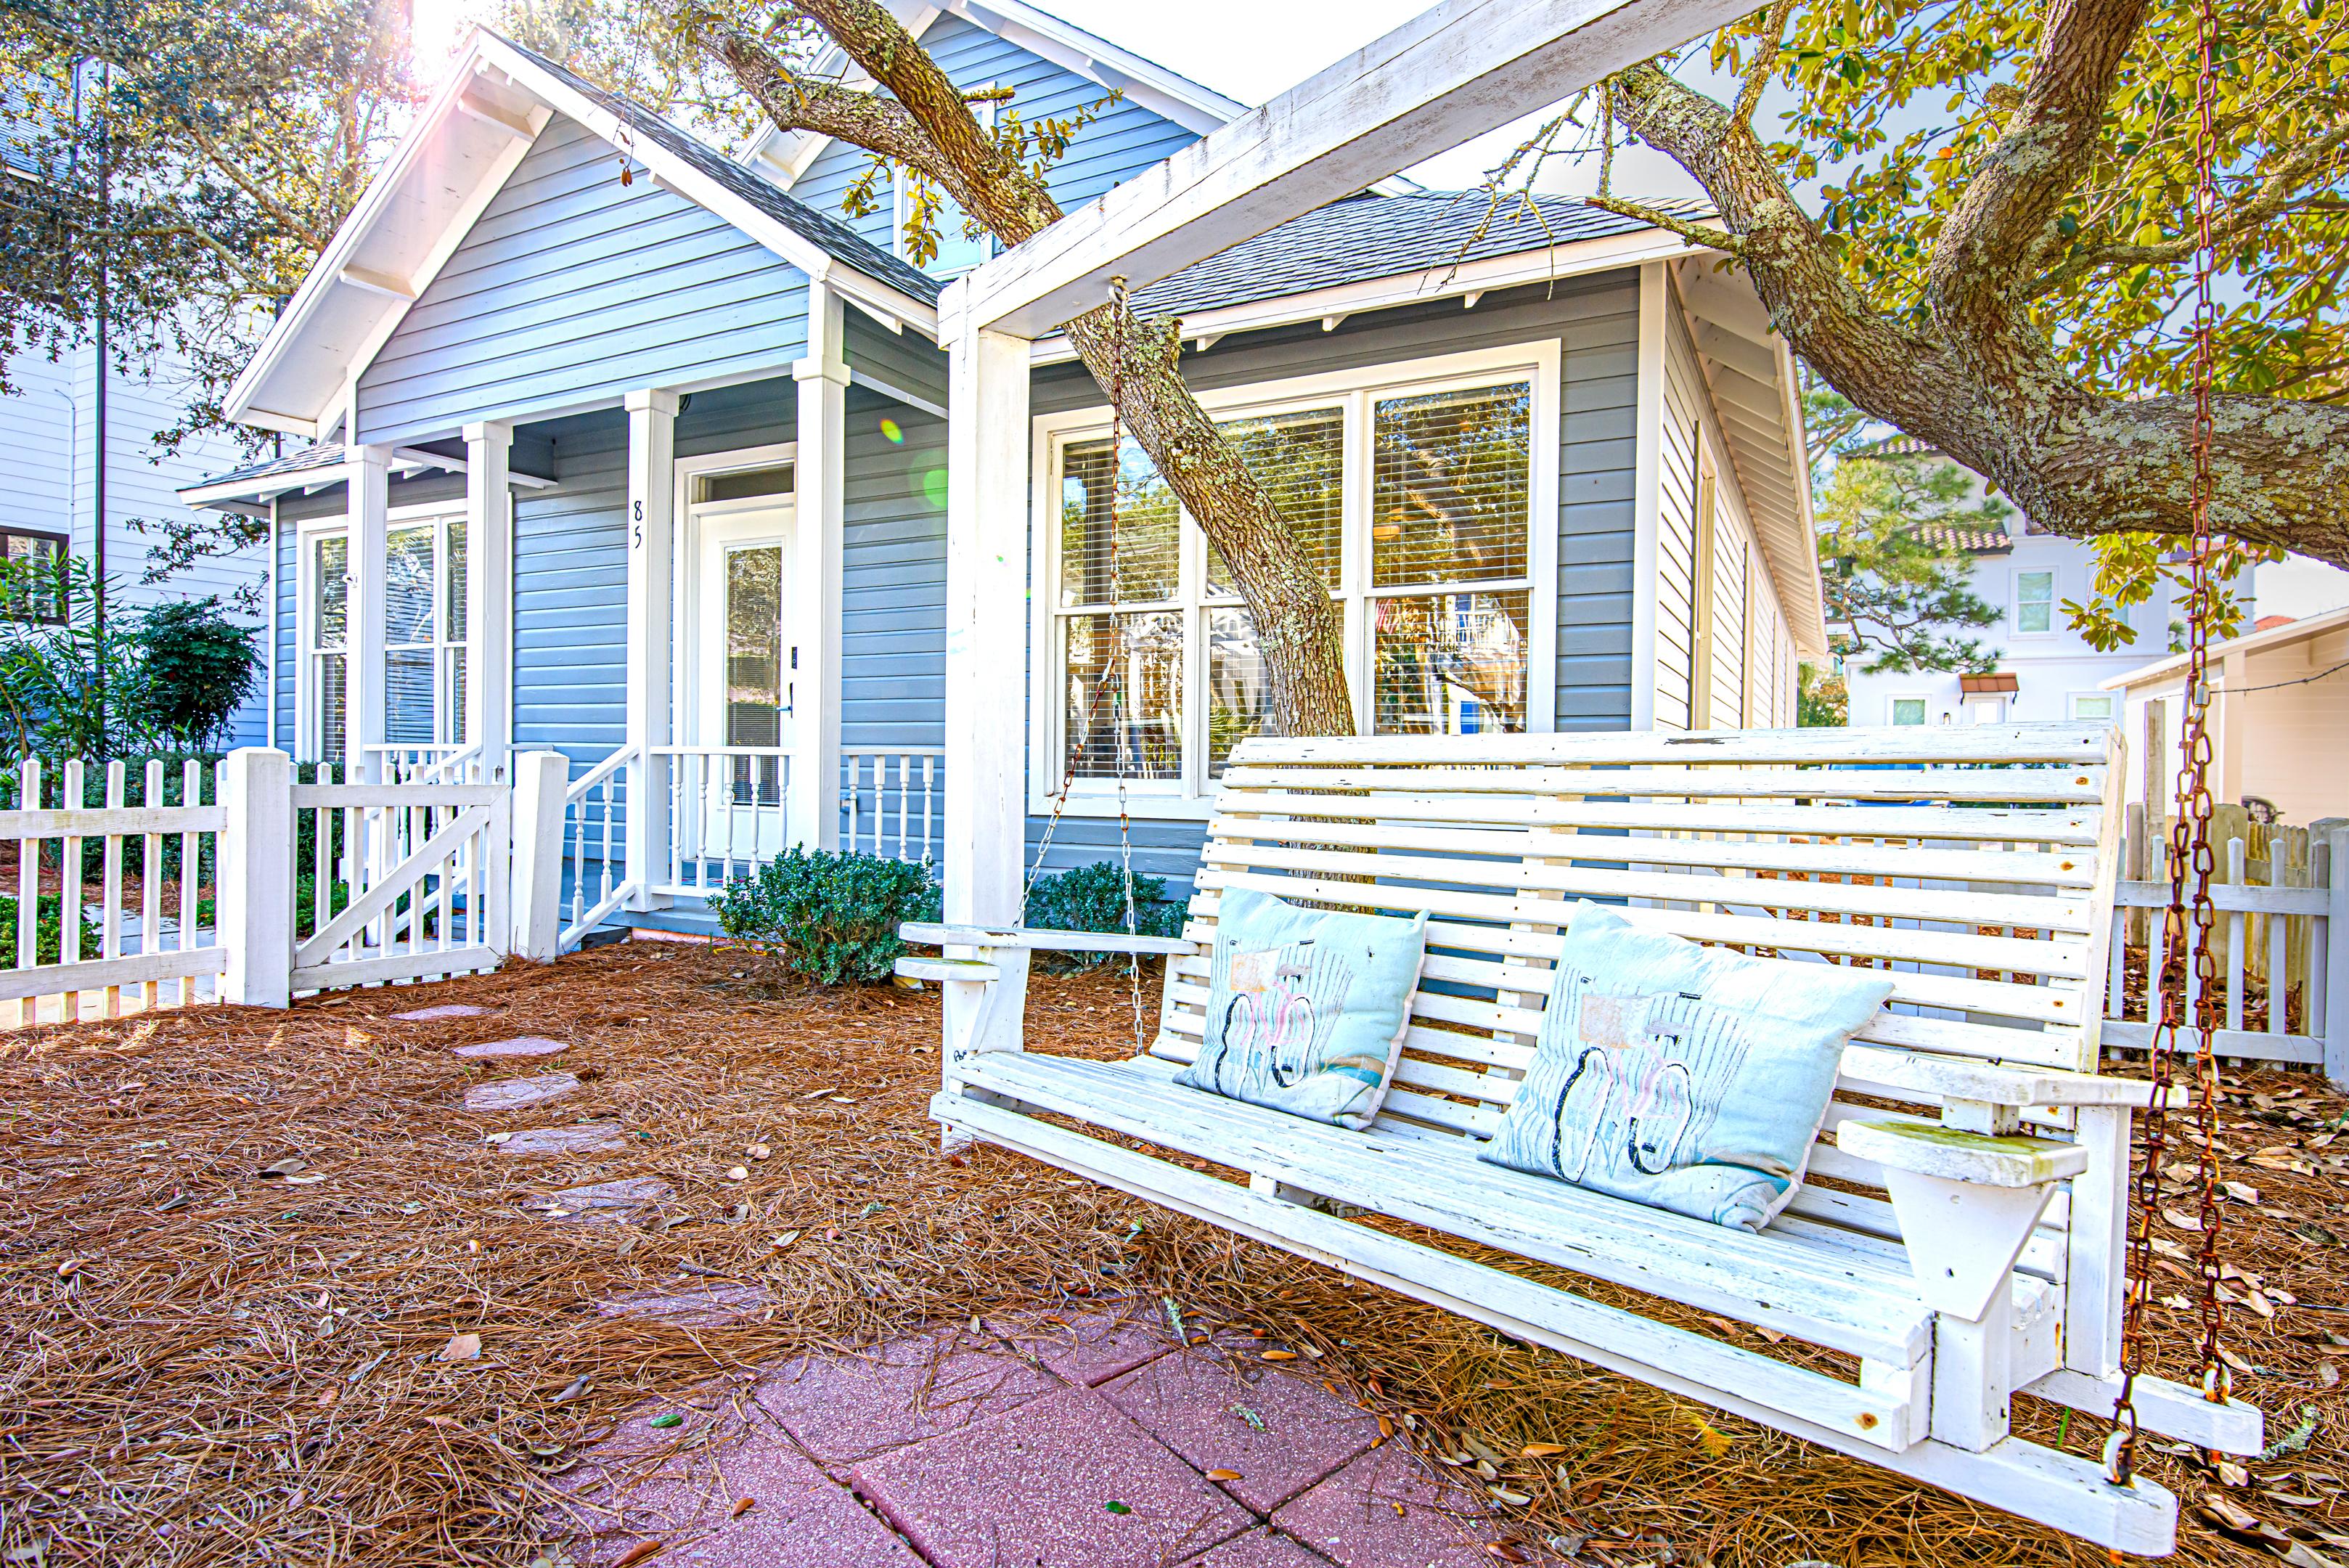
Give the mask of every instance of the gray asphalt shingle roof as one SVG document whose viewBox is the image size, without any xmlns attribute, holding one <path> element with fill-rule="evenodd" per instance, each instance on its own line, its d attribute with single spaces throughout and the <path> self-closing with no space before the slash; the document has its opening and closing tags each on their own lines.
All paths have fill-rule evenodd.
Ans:
<svg viewBox="0 0 2349 1568">
<path fill-rule="evenodd" d="M 1513 196 L 1495 210 L 1485 192 L 1430 192 L 1402 195 L 1365 194 L 1334 202 L 1268 231 L 1134 293 L 1134 306 L 1147 315 L 1183 316 L 1423 270 L 1440 274 L 1463 262 L 1536 251 L 1546 247 L 1643 230 L 1647 223 L 1587 207 L 1571 197 L 1539 196 L 1531 209 Z"/>
<path fill-rule="evenodd" d="M 598 87 L 544 57 L 515 45 L 512 46 L 541 67 L 620 119 L 636 133 L 677 156 L 762 213 L 862 274 L 925 303 L 936 302 L 941 283 L 857 234 L 843 223 L 790 197 L 762 176 L 740 164 L 638 103 Z"/>
<path fill-rule="evenodd" d="M 225 483 L 254 482 L 336 466 L 343 462 L 343 445 L 330 441 L 289 451 L 283 454 L 205 479 L 185 489 L 206 488 Z"/>
</svg>

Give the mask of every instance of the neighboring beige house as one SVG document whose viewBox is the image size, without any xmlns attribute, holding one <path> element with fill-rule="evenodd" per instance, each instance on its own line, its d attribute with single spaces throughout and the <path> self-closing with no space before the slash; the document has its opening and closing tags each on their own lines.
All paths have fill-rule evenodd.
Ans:
<svg viewBox="0 0 2349 1568">
<path fill-rule="evenodd" d="M 2235 804 L 2251 796 L 2271 802 L 2285 823 L 2304 826 L 2322 818 L 2349 816 L 2349 607 L 2299 618 L 2264 618 L 2250 633 L 2213 645 L 2208 653 L 2215 708 L 2212 793 L 2220 803 Z M 2123 720 L 2133 744 L 2143 743 L 2147 707 L 2160 705 L 2164 742 L 2174 750 L 2180 732 L 2186 657 L 2175 654 L 2102 682 L 2125 706 Z M 2143 769 L 2132 764 L 2131 798 L 2142 798 Z"/>
</svg>

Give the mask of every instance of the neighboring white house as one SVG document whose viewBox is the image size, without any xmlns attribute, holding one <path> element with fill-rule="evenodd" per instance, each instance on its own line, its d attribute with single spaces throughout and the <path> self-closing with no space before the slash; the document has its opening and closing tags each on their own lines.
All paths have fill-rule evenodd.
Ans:
<svg viewBox="0 0 2349 1568">
<path fill-rule="evenodd" d="M 2302 827 L 2324 818 L 2349 816 L 2349 607 L 2275 623 L 2211 646 L 2208 656 L 2217 714 L 2212 723 L 2212 795 L 2222 804 L 2267 801 L 2283 822 Z M 2159 705 L 2164 744 L 2174 752 L 2181 733 L 2186 656 L 2172 654 L 2107 680 L 2108 693 L 2123 704 L 2120 719 L 2134 745 L 2146 737 L 2146 709 Z M 2145 769 L 2131 766 L 2130 798 L 2142 799 Z"/>
<path fill-rule="evenodd" d="M 188 443 L 173 455 L 160 453 L 152 437 L 180 421 L 189 389 L 168 364 L 148 377 L 114 371 L 109 376 L 104 568 L 113 586 L 109 607 L 132 610 L 170 598 L 216 597 L 233 607 L 243 593 L 254 626 L 263 624 L 269 572 L 268 551 L 258 545 L 189 566 L 160 584 L 142 581 L 160 531 L 141 532 L 134 524 L 191 516 L 177 490 L 240 460 L 236 445 L 222 438 Z M 19 354 L 7 367 L 15 395 L 0 398 L 0 546 L 11 556 L 68 552 L 85 560 L 97 560 L 96 353 L 86 344 L 52 360 L 43 354 Z M 266 682 L 257 682 L 236 721 L 229 744 L 258 744 L 266 740 Z"/>
<path fill-rule="evenodd" d="M 2064 602 L 2085 602 L 2094 591 L 2095 557 L 2091 544 L 2043 532 L 2018 511 L 2010 511 L 2002 529 L 1948 530 L 1948 541 L 1972 556 L 1972 591 L 2001 612 L 1999 621 L 1972 634 L 2001 655 L 1994 671 L 1982 676 L 1947 672 L 1868 673 L 1865 656 L 1845 659 L 1849 693 L 1848 722 L 1854 725 L 1993 723 L 2006 722 L 2121 717 L 2113 682 L 2168 654 L 2170 625 L 2183 613 L 2166 585 L 2152 600 L 2127 612 L 2137 640 L 2109 652 L 2099 651 L 2068 626 Z M 2251 614 L 2302 616 L 2349 605 L 2349 575 L 2320 563 L 2296 557 L 2254 570 Z M 1895 436 L 1862 457 L 1937 457 L 1932 449 L 1910 438 Z"/>
</svg>

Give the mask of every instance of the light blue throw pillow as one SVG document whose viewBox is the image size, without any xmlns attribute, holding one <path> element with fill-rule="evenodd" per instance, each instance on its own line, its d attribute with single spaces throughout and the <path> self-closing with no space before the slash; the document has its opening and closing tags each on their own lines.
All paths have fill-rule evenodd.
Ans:
<svg viewBox="0 0 2349 1568">
<path fill-rule="evenodd" d="M 1223 894 L 1213 951 L 1204 1044 L 1198 1057 L 1177 1076 L 1179 1083 L 1256 1105 L 1359 1130 L 1368 1127 L 1382 1102 L 1400 1052 L 1424 949 L 1425 916 L 1403 919 L 1302 909 L 1260 891 L 1232 889 Z"/>
<path fill-rule="evenodd" d="M 1894 984 L 1882 971 L 1758 960 L 1635 927 L 1614 909 L 1581 901 L 1573 913 L 1528 1073 L 1482 1159 L 1740 1230 L 1759 1231 L 1792 1199 L 1829 1102 L 1846 1043 L 1876 1015 Z"/>
</svg>

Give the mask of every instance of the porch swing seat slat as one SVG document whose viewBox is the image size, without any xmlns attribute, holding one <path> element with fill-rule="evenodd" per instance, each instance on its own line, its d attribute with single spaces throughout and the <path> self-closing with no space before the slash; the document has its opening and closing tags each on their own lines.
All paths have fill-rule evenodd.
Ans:
<svg viewBox="0 0 2349 1568">
<path fill-rule="evenodd" d="M 928 925 L 904 933 L 999 969 L 998 980 L 947 985 L 944 1084 L 931 1108 L 951 1139 L 983 1138 L 1619 1372 L 2126 1552 L 2158 1555 L 2174 1544 L 2176 1500 L 2148 1479 L 2113 1488 L 2095 1462 L 2013 1436 L 2010 1402 L 2023 1391 L 2106 1417 L 2118 1366 L 2130 1120 L 2149 1085 L 2096 1071 L 2125 759 L 2109 725 L 2038 724 L 1943 730 L 1244 740 L 1219 784 L 1183 941 Z M 1851 1042 L 1803 1185 L 1784 1215 L 1751 1235 L 1495 1166 L 1476 1158 L 1526 1076 L 1576 898 L 1609 899 L 1635 924 L 1791 965 L 1847 962 L 1889 975 L 1893 999 Z M 1224 1099 L 1174 1081 L 1202 1047 L 1211 948 L 1225 891 L 1245 888 L 1332 908 L 1427 914 L 1427 949 L 1393 1085 L 1373 1127 L 1358 1133 Z M 1169 955 L 1157 1030 L 1143 1055 L 1123 1063 L 1029 1051 L 1022 1006 L 1030 950 L 1071 945 Z M 2147 1428 L 2236 1452 L 2260 1451 L 2258 1411 L 2143 1377 L 2137 1407 Z M 1504 1269 L 1451 1250 L 1464 1244 L 1529 1264 Z M 1360 1223 L 1363 1214 L 1413 1227 L 1408 1234 Z M 1634 1295 L 1594 1301 L 1576 1281 Z"/>
</svg>

